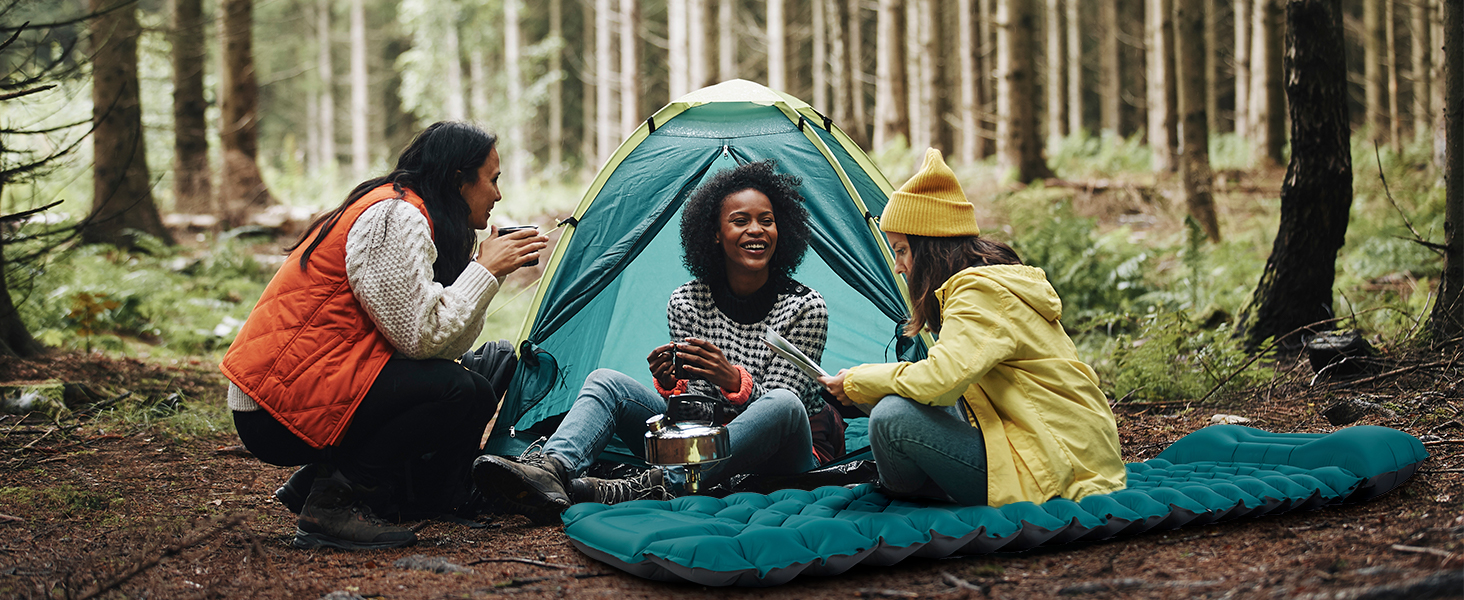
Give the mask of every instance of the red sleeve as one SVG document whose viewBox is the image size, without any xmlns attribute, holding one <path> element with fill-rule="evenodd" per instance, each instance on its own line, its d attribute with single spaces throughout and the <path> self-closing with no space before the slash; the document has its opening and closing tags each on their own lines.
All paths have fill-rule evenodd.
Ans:
<svg viewBox="0 0 1464 600">
<path fill-rule="evenodd" d="M 733 393 L 728 393 L 724 388 L 723 395 L 734 405 L 741 406 L 745 404 L 749 401 L 754 385 L 752 377 L 746 369 L 740 365 L 734 365 L 739 372 L 740 376 L 740 380 L 739 389 Z"/>
</svg>

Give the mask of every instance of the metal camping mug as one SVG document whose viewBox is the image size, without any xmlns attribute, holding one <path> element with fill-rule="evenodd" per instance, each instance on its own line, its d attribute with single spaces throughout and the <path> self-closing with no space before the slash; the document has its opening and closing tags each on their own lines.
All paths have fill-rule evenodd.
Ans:
<svg viewBox="0 0 1464 600">
<path fill-rule="evenodd" d="M 497 230 L 499 236 L 521 230 L 529 229 L 537 231 L 537 225 L 523 225 L 519 226 L 501 227 Z M 520 266 L 537 266 L 539 263 L 539 259 L 535 258 L 534 260 L 525 263 Z"/>
</svg>

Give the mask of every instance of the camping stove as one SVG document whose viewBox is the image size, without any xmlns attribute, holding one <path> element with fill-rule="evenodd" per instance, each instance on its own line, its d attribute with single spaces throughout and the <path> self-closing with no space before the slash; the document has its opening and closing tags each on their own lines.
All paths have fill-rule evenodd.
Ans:
<svg viewBox="0 0 1464 600">
<path fill-rule="evenodd" d="M 700 493 L 700 471 L 731 456 L 730 440 L 727 428 L 702 421 L 673 422 L 666 414 L 659 414 L 647 420 L 648 431 L 645 435 L 646 463 L 657 466 L 684 466 L 686 477 L 684 492 L 690 494 Z"/>
</svg>

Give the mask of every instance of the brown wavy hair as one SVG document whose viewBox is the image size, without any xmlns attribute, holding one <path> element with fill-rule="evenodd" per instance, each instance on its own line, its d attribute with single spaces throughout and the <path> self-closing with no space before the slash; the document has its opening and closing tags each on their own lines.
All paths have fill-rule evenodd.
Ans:
<svg viewBox="0 0 1464 600">
<path fill-rule="evenodd" d="M 927 328 L 936 333 L 940 332 L 940 306 L 934 292 L 959 271 L 975 266 L 1024 264 L 1014 250 L 1006 244 L 977 236 L 935 237 L 907 235 L 911 256 L 911 268 L 907 276 L 913 308 L 911 317 L 904 326 L 904 336 L 913 337 Z"/>
</svg>

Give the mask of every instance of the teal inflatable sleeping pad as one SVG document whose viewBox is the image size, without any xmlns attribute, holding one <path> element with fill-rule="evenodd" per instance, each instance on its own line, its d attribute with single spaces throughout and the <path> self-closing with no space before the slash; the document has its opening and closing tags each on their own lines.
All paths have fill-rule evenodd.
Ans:
<svg viewBox="0 0 1464 600">
<path fill-rule="evenodd" d="M 773 586 L 803 575 L 836 575 L 856 565 L 891 565 L 911 556 L 929 557 L 1019 551 L 1039 546 L 1091 540 L 1368 500 L 1400 486 L 1428 456 L 1419 439 L 1386 427 L 1358 426 L 1327 434 L 1280 434 L 1234 425 L 1214 425 L 1183 437 L 1152 460 L 1128 464 L 1128 489 L 1074 501 L 1059 498 L 1040 504 L 1021 502 L 998 507 L 919 503 L 889 499 L 871 485 L 780 491 L 770 494 L 739 493 L 723 498 L 688 496 L 669 501 L 636 501 L 618 505 L 578 504 L 564 513 L 565 530 L 574 545 L 588 555 L 637 576 L 663 581 L 687 581 L 710 586 Z"/>
</svg>

